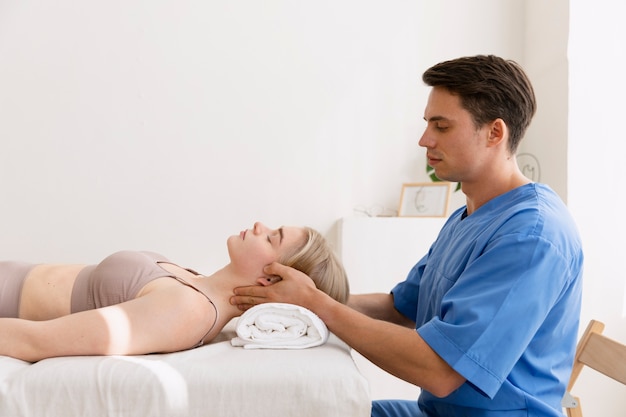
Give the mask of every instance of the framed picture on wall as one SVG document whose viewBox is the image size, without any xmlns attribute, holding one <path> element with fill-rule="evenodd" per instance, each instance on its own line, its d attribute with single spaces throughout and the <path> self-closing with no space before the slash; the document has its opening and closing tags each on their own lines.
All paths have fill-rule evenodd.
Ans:
<svg viewBox="0 0 626 417">
<path fill-rule="evenodd" d="M 448 182 L 430 182 L 426 183 L 403 183 L 400 202 L 398 213 L 399 217 L 444 217 L 448 215 L 449 202 L 452 190 L 452 183 Z"/>
</svg>

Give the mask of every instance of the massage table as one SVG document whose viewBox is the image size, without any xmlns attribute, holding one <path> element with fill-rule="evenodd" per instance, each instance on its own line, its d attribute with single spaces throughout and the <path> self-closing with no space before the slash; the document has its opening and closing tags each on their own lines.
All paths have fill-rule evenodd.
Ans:
<svg viewBox="0 0 626 417">
<path fill-rule="evenodd" d="M 213 342 L 202 347 L 176 353 L 129 356 L 63 357 L 42 360 L 33 364 L 0 355 L 0 417 L 96 417 L 100 416 L 165 417 L 185 416 L 249 417 L 370 417 L 371 402 L 367 382 L 354 363 L 348 346 L 331 333 L 326 344 L 312 348 L 292 350 L 276 349 L 247 349 L 232 346 L 230 341 L 235 335 L 235 324 L 231 321 Z"/>
</svg>

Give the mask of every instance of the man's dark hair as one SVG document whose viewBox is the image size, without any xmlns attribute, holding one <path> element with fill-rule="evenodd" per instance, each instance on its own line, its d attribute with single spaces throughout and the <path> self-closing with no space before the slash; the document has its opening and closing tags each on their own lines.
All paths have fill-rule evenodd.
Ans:
<svg viewBox="0 0 626 417">
<path fill-rule="evenodd" d="M 519 144 L 536 110 L 536 102 L 533 88 L 528 78 L 523 70 L 516 62 L 491 55 L 479 55 L 471 57 L 464 57 L 437 64 L 425 71 L 422 78 L 427 85 L 433 87 L 442 87 L 460 97 L 461 105 L 471 114 L 477 128 L 498 118 L 503 119 L 509 129 L 510 135 L 508 147 L 511 154 L 515 154 Z"/>
</svg>

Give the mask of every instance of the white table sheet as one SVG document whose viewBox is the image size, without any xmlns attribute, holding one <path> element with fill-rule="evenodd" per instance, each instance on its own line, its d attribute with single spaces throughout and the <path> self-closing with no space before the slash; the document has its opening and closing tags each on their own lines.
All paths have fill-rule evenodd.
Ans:
<svg viewBox="0 0 626 417">
<path fill-rule="evenodd" d="M 332 334 L 326 345 L 302 350 L 248 350 L 231 346 L 229 340 L 235 335 L 231 328 L 227 328 L 216 341 L 206 346 L 178 353 L 134 356 L 66 357 L 48 359 L 32 364 L 0 355 L 0 417 L 85 417 L 110 416 L 156 417 L 160 416 L 273 417 L 366 417 L 370 415 L 370 399 L 367 381 L 358 370 L 346 345 Z"/>
</svg>

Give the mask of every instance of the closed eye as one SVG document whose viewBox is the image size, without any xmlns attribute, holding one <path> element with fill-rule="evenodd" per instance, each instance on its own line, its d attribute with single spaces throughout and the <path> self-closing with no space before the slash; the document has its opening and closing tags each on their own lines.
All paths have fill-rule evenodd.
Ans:
<svg viewBox="0 0 626 417">
<path fill-rule="evenodd" d="M 279 245 L 281 244 L 284 237 L 283 227 L 282 229 L 282 227 L 278 229 L 278 233 L 270 236 L 271 235 L 267 235 L 267 239 L 270 244 L 272 243 L 272 238 L 278 235 L 279 239 Z"/>
<path fill-rule="evenodd" d="M 438 131 L 443 132 L 447 130 L 450 126 L 450 120 L 445 117 L 441 116 L 434 116 L 428 119 L 425 118 L 425 119 L 429 125 L 434 125 L 434 128 Z"/>
</svg>

